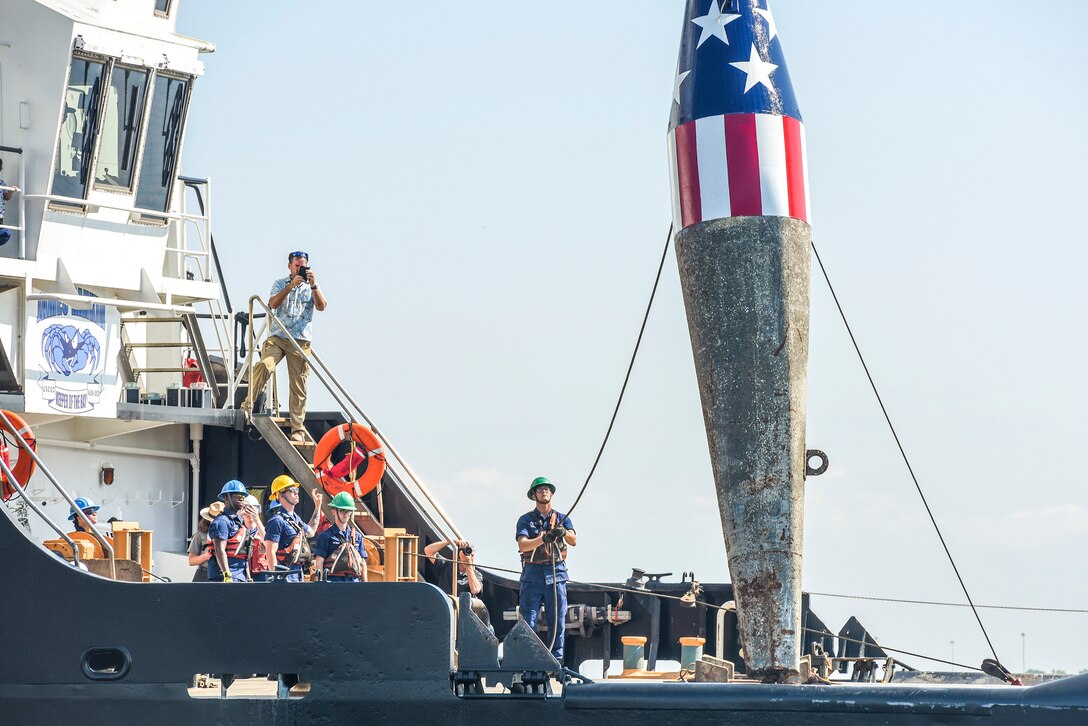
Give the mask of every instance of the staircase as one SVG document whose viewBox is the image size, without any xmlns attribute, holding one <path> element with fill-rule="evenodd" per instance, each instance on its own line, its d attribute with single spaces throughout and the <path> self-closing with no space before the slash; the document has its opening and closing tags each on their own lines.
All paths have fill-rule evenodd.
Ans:
<svg viewBox="0 0 1088 726">
<path fill-rule="evenodd" d="M 155 374 L 175 374 L 179 383 L 184 373 L 198 372 L 210 388 L 215 408 L 223 407 L 228 395 L 228 388 L 225 381 L 220 381 L 213 368 L 211 360 L 199 330 L 196 314 L 185 313 L 160 317 L 142 314 L 122 316 L 120 326 L 123 354 L 120 358 L 120 364 L 128 380 L 139 383 L 144 390 L 158 390 L 166 387 L 149 384 L 148 377 Z M 180 362 L 175 365 L 155 365 L 151 363 L 139 364 L 140 357 L 145 361 L 164 358 L 152 352 L 158 350 L 176 350 L 174 360 Z M 163 324 L 179 326 L 184 335 L 160 335 L 153 332 L 152 328 Z M 198 364 L 196 369 L 180 364 L 182 350 L 191 350 Z M 170 337 L 170 340 L 161 341 L 147 340 L 155 337 Z M 145 351 L 144 356 L 139 356 L 137 351 Z M 143 332 L 134 334 L 141 327 Z"/>
</svg>

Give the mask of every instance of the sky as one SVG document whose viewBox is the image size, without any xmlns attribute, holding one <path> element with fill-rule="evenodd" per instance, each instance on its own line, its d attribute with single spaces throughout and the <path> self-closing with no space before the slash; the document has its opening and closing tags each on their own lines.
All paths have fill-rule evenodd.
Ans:
<svg viewBox="0 0 1088 726">
<path fill-rule="evenodd" d="M 659 0 L 617 2 L 311 3 L 187 0 L 181 4 L 178 31 L 216 43 L 194 92 L 183 157 L 184 173 L 212 179 L 214 233 L 235 307 L 283 275 L 286 252 L 305 249 L 330 306 L 315 321 L 315 348 L 430 488 L 487 564 L 517 568 L 513 523 L 530 506 L 524 491 L 536 475 L 557 483 L 556 507 L 570 506 L 597 453 L 620 389 L 670 224 L 669 179 L 665 141 L 684 3 Z M 1088 7 L 1078 2 L 873 3 L 860 0 L 775 0 L 772 6 L 807 132 L 814 240 L 947 544 L 976 604 L 1085 609 L 1088 585 L 1076 560 L 1088 530 L 1083 454 L 1088 387 L 1084 384 L 1083 209 L 1088 52 L 1080 37 Z M 575 580 L 623 581 L 634 567 L 721 583 L 729 579 L 675 259 L 670 251 L 646 333 L 608 448 L 573 518 L 580 539 L 569 563 Z M 818 593 L 965 602 L 814 261 L 813 265 L 807 444 L 829 453 L 831 469 L 806 485 L 804 590 Z M 835 630 L 853 613 L 885 645 L 976 665 L 991 653 L 969 609 L 895 604 L 815 595 L 811 607 Z M 1088 614 L 980 610 L 998 655 L 1009 668 L 1088 669 Z M 311 409 L 330 408 L 330 398 L 311 386 Z"/>
</svg>

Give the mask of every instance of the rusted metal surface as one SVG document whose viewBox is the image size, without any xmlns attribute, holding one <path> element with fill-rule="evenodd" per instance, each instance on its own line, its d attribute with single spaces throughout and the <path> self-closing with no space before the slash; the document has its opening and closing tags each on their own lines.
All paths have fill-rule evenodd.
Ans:
<svg viewBox="0 0 1088 726">
<path fill-rule="evenodd" d="M 737 595 L 739 625 L 749 675 L 778 681 L 796 677 L 800 660 L 801 570 L 803 535 L 803 487 L 806 468 L 805 417 L 811 231 L 807 223 L 786 217 L 734 217 L 696 224 L 679 232 L 676 239 L 676 250 L 731 576 Z"/>
</svg>

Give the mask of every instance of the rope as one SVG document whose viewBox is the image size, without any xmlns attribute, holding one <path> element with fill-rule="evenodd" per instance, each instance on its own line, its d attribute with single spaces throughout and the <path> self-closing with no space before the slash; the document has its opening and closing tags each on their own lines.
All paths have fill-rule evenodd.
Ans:
<svg viewBox="0 0 1088 726">
<path fill-rule="evenodd" d="M 835 598 L 880 602 L 885 602 L 948 607 L 971 607 L 966 603 L 878 597 L 816 592 L 806 592 L 810 595 Z M 1083 614 L 1088 614 L 1088 609 L 1040 607 L 982 604 L 976 604 L 975 607 L 982 609 L 991 609 L 1015 611 Z"/>
<path fill-rule="evenodd" d="M 879 647 L 883 650 L 975 671 L 984 672 L 981 667 L 960 663 L 870 641 L 864 641 L 833 633 L 829 631 L 803 628 L 808 632 L 849 642 Z M 568 584 L 591 588 L 599 590 L 650 596 L 659 598 L 684 602 L 681 596 L 658 592 L 650 590 L 572 580 L 568 580 Z M 968 607 L 965 603 L 957 603 L 859 596 L 813 592 L 808 592 L 809 595 L 914 604 Z M 1070 613 L 1088 613 L 1088 610 L 1053 608 L 1044 608 L 992 605 L 975 605 L 979 608 Z M 520 570 L 505 568 L 477 563 L 473 563 L 473 566 L 486 571 L 521 575 Z M 693 603 L 714 610 L 723 609 L 725 606 L 697 600 Z M 435 553 L 434 559 L 454 563 L 454 559 Z M 419 557 L 428 557 L 422 553 L 415 553 Z"/>
<path fill-rule="evenodd" d="M 592 466 L 573 504 L 566 512 L 568 516 L 574 511 L 594 474 L 607 444 L 621 405 L 645 331 L 648 319 L 656 294 L 672 237 L 673 226 L 670 224 L 660 262 L 644 316 L 619 396 L 603 440 Z"/>
<path fill-rule="evenodd" d="M 852 330 L 814 242 L 811 245 L 823 276 L 828 287 L 879 405 L 920 498 L 968 602 L 995 660 L 1000 660 L 962 577 L 925 496 L 911 464 L 892 422 Z"/>
</svg>

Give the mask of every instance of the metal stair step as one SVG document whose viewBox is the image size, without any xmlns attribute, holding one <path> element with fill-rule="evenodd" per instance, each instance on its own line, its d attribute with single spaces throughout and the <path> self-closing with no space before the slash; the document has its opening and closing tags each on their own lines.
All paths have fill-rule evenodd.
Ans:
<svg viewBox="0 0 1088 726">
<path fill-rule="evenodd" d="M 134 374 L 146 373 L 194 372 L 199 370 L 198 368 L 182 367 L 149 367 L 147 368 L 133 368 L 131 369 Z"/>
<path fill-rule="evenodd" d="M 185 319 L 180 317 L 148 317 L 139 317 L 121 318 L 121 324 L 132 323 L 138 324 L 145 323 L 172 323 L 176 324 L 185 322 Z"/>
<path fill-rule="evenodd" d="M 125 348 L 191 348 L 192 344 L 188 342 L 136 342 L 134 343 L 126 343 Z"/>
</svg>

